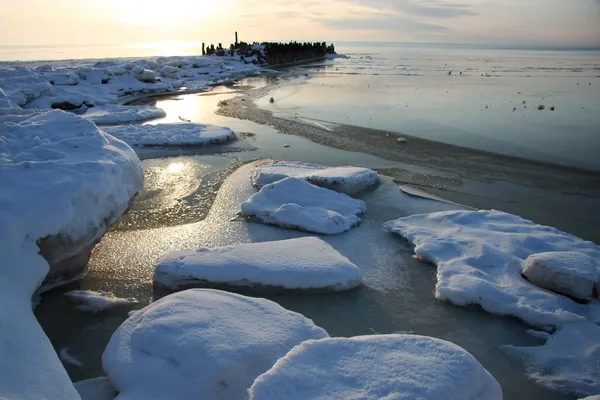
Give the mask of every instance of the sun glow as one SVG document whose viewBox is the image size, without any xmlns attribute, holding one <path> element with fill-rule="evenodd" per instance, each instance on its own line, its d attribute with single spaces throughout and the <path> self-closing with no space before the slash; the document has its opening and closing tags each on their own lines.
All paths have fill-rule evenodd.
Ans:
<svg viewBox="0 0 600 400">
<path fill-rule="evenodd" d="M 166 2 L 162 0 L 131 0 L 123 1 L 111 0 L 118 12 L 114 14 L 114 18 L 121 22 L 125 22 L 132 25 L 139 26 L 152 26 L 156 27 L 177 26 L 190 22 L 199 22 L 215 17 L 218 11 L 218 7 L 209 7 L 205 2 L 194 0 L 179 0 L 171 2 Z M 222 0 L 219 6 L 220 8 L 227 4 L 231 0 Z"/>
</svg>

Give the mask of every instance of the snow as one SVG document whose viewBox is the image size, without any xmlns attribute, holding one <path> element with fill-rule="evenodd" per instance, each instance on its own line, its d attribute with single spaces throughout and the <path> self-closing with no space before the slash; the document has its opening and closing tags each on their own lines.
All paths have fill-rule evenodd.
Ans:
<svg viewBox="0 0 600 400">
<path fill-rule="evenodd" d="M 160 118 L 166 116 L 166 112 L 162 109 L 152 106 L 132 106 L 110 105 L 89 108 L 82 116 L 98 125 L 107 125 L 122 124 L 134 122 L 140 122 L 152 119 Z"/>
<path fill-rule="evenodd" d="M 600 400 L 600 395 L 593 395 L 595 396 L 590 396 L 579 400 Z"/>
<path fill-rule="evenodd" d="M 553 390 L 557 390 L 582 396 L 594 395 L 600 393 L 600 326 L 587 322 L 567 324 L 558 328 L 557 332 L 553 334 L 543 346 L 531 347 L 502 346 L 507 352 L 521 359 L 524 363 L 529 377 L 538 383 Z"/>
<path fill-rule="evenodd" d="M 196 251 L 181 251 L 167 254 L 158 260 L 154 279 L 161 284 L 176 288 L 182 285 L 196 281 L 207 281 L 213 283 L 222 283 L 237 286 L 268 286 L 283 287 L 287 289 L 320 289 L 343 290 L 358 286 L 361 281 L 361 270 L 327 243 L 316 237 L 307 237 L 270 242 L 245 244 L 213 248 L 203 248 Z"/>
<path fill-rule="evenodd" d="M 522 272 L 525 277 L 535 285 L 580 299 L 585 299 L 594 295 L 594 287 L 596 283 L 600 281 L 600 267 L 596 261 L 588 255 L 581 253 L 569 251 L 562 252 L 550 252 L 533 254 L 528 257 L 523 265 Z"/>
<path fill-rule="evenodd" d="M 334 338 L 306 341 L 293 349 L 264 374 L 258 377 L 250 389 L 250 400 L 310 400 L 359 399 L 363 400 L 390 399 L 453 400 L 502 400 L 502 391 L 500 385 L 479 363 L 473 356 L 459 346 L 443 340 L 423 336 L 394 334 L 343 338 Z"/>
<path fill-rule="evenodd" d="M 137 304 L 138 301 L 134 298 L 119 298 L 108 292 L 101 292 L 86 290 L 73 290 L 64 294 L 76 303 L 83 303 L 78 308 L 84 311 L 97 312 L 110 308 L 127 305 Z"/>
<path fill-rule="evenodd" d="M 181 400 L 202 398 L 219 399 L 244 399 L 247 395 L 247 390 L 257 376 L 266 371 L 292 348 L 305 340 L 326 338 L 328 333 L 300 314 L 286 310 L 274 302 L 216 290 L 192 289 L 167 296 L 140 310 L 122 324 L 111 338 L 103 355 L 103 366 L 111 382 L 119 392 L 118 400 L 142 399 L 146 400 L 173 399 Z"/>
<path fill-rule="evenodd" d="M 133 146 L 153 146 L 166 145 L 173 146 L 200 145 L 222 143 L 235 139 L 235 134 L 230 128 L 213 125 L 193 123 L 172 123 L 174 124 L 138 125 L 128 125 L 103 127 L 104 131 L 120 139 Z"/>
<path fill-rule="evenodd" d="M 9 62 L 0 64 L 0 86 L 7 98 L 15 104 L 27 108 L 39 108 L 66 107 L 84 110 L 89 106 L 99 106 L 126 102 L 131 97 L 140 97 L 157 94 L 179 93 L 205 91 L 209 86 L 219 82 L 233 82 L 244 77 L 269 72 L 264 68 L 251 64 L 247 64 L 237 56 L 232 57 L 200 56 L 115 59 L 101 60 L 75 60 L 35 62 Z"/>
<path fill-rule="evenodd" d="M 526 333 L 533 337 L 544 340 L 547 340 L 550 335 L 550 334 L 544 331 L 533 330 L 531 329 L 529 330 L 527 330 Z"/>
<path fill-rule="evenodd" d="M 264 164 L 258 167 L 255 172 L 252 179 L 255 186 L 259 189 L 266 185 L 288 177 L 294 177 L 304 179 L 313 184 L 353 196 L 357 195 L 362 191 L 378 183 L 379 179 L 377 172 L 370 169 L 350 166 L 340 167 L 327 167 L 318 165 L 295 162 L 281 161 Z"/>
<path fill-rule="evenodd" d="M 0 303 L 11 305 L 2 310 L 2 319 L 12 321 L 0 327 L 0 352 L 4 361 L 0 364 L 0 396 L 5 398 L 78 399 L 77 394 L 55 351 L 32 313 L 31 298 L 50 271 L 49 263 L 39 255 L 38 240 L 57 236 L 66 249 L 75 252 L 97 240 L 104 232 L 126 209 L 129 201 L 141 187 L 143 178 L 141 163 L 131 148 L 121 141 L 103 133 L 92 123 L 80 117 L 58 110 L 21 115 L 0 116 L 0 213 L 0 253 L 3 257 L 0 272 Z"/>
<path fill-rule="evenodd" d="M 290 229 L 294 229 L 323 234 L 337 234 L 348 230 L 360 222 L 358 215 L 366 212 L 366 203 L 352 198 L 342 193 L 315 186 L 302 179 L 290 177 L 262 187 L 259 192 L 255 194 L 241 205 L 241 211 L 243 216 L 251 216 L 264 223 Z"/>
<path fill-rule="evenodd" d="M 94 378 L 76 382 L 74 385 L 82 400 L 112 400 L 116 397 L 117 393 L 107 380 L 106 378 Z"/>
<path fill-rule="evenodd" d="M 477 211 L 453 211 L 415 215 L 387 222 L 385 228 L 404 237 L 415 246 L 415 254 L 437 266 L 436 298 L 449 301 L 457 305 L 479 304 L 488 312 L 515 316 L 535 326 L 551 326 L 588 319 L 593 320 L 600 312 L 600 302 L 594 300 L 588 304 L 578 304 L 569 298 L 540 288 L 521 277 L 521 265 L 530 255 L 544 252 L 575 251 L 600 260 L 600 248 L 596 245 L 550 227 L 538 225 L 517 216 L 497 211 Z"/>
</svg>

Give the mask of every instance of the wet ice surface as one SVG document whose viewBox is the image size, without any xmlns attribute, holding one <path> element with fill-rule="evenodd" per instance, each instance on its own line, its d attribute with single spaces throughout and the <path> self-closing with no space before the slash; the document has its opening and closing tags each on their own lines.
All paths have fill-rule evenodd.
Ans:
<svg viewBox="0 0 600 400">
<path fill-rule="evenodd" d="M 164 290 L 153 287 L 152 278 L 156 259 L 167 252 L 200 247 L 285 239 L 307 235 L 302 233 L 238 221 L 230 222 L 240 204 L 255 192 L 250 183 L 250 168 L 245 166 L 224 183 L 210 209 L 212 198 L 204 197 L 207 190 L 200 188 L 208 177 L 225 172 L 242 162 L 263 157 L 330 165 L 355 165 L 370 168 L 411 168 L 405 165 L 370 156 L 324 147 L 298 137 L 278 134 L 273 128 L 211 114 L 217 103 L 233 94 L 212 96 L 185 95 L 182 100 L 161 100 L 160 108 L 171 102 L 182 107 L 169 110 L 167 119 L 183 116 L 194 121 L 226 125 L 240 133 L 249 132 L 256 135 L 232 144 L 225 153 L 208 154 L 212 151 L 223 151 L 222 147 L 204 148 L 199 156 L 190 149 L 175 157 L 145 159 L 144 164 L 146 175 L 145 187 L 132 209 L 132 213 L 124 217 L 121 223 L 107 234 L 93 252 L 86 278 L 45 295 L 35 313 L 57 350 L 68 346 L 71 355 L 83 363 L 82 367 L 66 365 L 73 381 L 104 375 L 100 363 L 100 357 L 112 333 L 127 317 L 130 309 L 107 310 L 96 315 L 79 311 L 62 293 L 75 289 L 110 291 L 120 297 L 136 297 L 141 303 L 135 308 L 141 308 L 151 299 L 166 294 Z M 273 293 L 264 296 L 291 310 L 300 312 L 328 331 L 331 336 L 350 336 L 381 333 L 408 332 L 437 337 L 454 342 L 472 353 L 501 383 L 506 399 L 570 399 L 575 398 L 548 391 L 527 380 L 522 365 L 499 350 L 500 345 L 509 344 L 521 346 L 539 345 L 543 342 L 528 335 L 526 325 L 513 319 L 495 316 L 476 309 L 456 307 L 434 299 L 435 267 L 416 261 L 407 242 L 383 231 L 382 223 L 406 214 L 407 209 L 393 201 L 398 196 L 396 186 L 388 182 L 359 196 L 367 202 L 368 210 L 358 228 L 341 235 L 322 238 L 361 268 L 365 287 L 345 293 L 325 294 Z M 157 220 L 140 230 L 134 217 L 151 213 L 168 216 Z M 151 149 L 152 153 L 140 153 L 144 158 L 179 154 L 171 150 Z M 462 188 L 465 201 L 469 199 L 468 193 L 479 191 L 475 186 Z M 191 224 L 186 216 L 192 214 L 198 218 Z M 201 214 L 211 209 L 205 220 Z M 520 191 L 527 193 L 528 188 L 515 188 Z"/>
</svg>

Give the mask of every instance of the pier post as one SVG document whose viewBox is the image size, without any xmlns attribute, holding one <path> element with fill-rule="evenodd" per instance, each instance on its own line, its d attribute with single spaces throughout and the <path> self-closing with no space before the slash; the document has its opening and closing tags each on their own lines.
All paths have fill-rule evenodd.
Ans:
<svg viewBox="0 0 600 400">
<path fill-rule="evenodd" d="M 206 55 L 205 47 L 205 43 L 203 41 L 202 46 L 202 55 Z"/>
</svg>

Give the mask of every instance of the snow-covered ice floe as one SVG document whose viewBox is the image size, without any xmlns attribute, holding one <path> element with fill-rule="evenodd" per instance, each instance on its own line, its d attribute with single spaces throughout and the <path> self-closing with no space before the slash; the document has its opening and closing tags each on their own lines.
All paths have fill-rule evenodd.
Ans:
<svg viewBox="0 0 600 400">
<path fill-rule="evenodd" d="M 291 349 L 305 340 L 327 338 L 327 333 L 302 315 L 285 309 L 273 302 L 264 299 L 247 297 L 222 291 L 203 289 L 192 289 L 164 297 L 134 314 L 119 327 L 112 337 L 103 355 L 103 366 L 110 381 L 119 392 L 118 400 L 157 400 L 162 399 L 195 400 L 199 398 L 216 399 L 243 399 L 247 397 L 247 391 L 256 377 L 265 372 Z"/>
<path fill-rule="evenodd" d="M 78 308 L 84 311 L 97 312 L 114 307 L 136 304 L 138 301 L 134 298 L 119 298 L 113 295 L 112 293 L 87 290 L 74 290 L 65 293 L 65 295 L 75 302 L 80 303 Z"/>
<path fill-rule="evenodd" d="M 106 132 L 120 139 L 133 146 L 188 146 L 224 143 L 235 139 L 235 134 L 230 128 L 214 125 L 194 123 L 174 123 L 172 124 L 108 126 L 101 128 Z"/>
<path fill-rule="evenodd" d="M 523 275 L 535 285 L 580 299 L 585 299 L 595 294 L 595 287 L 600 281 L 600 267 L 596 261 L 591 257 L 583 253 L 568 251 L 562 252 L 551 252 L 532 254 L 525 260 L 522 271 Z"/>
<path fill-rule="evenodd" d="M 442 340 L 424 336 L 395 334 L 342 338 L 333 338 L 307 341 L 295 347 L 267 372 L 257 378 L 249 391 L 251 400 L 294 400 L 317 399 L 339 400 L 352 399 L 374 400 L 379 399 L 462 400 L 502 400 L 502 391 L 500 385 L 480 364 L 471 354 L 455 344 Z"/>
<path fill-rule="evenodd" d="M 46 109 L 57 108 L 82 111 L 89 107 L 121 103 L 147 95 L 203 91 L 218 82 L 232 82 L 243 77 L 260 74 L 268 70 L 252 64 L 253 57 L 242 59 L 238 54 L 232 57 L 201 56 L 98 60 L 79 60 L 3 63 L 0 67 L 0 88 L 5 95 L 0 97 L 6 102 L 0 101 L 0 115 L 4 107 L 1 102 L 29 109 Z"/>
<path fill-rule="evenodd" d="M 11 114 L 0 117 L 0 253 L 3 257 L 0 272 L 0 303 L 5 305 L 3 315 L 11 324 L 0 324 L 0 355 L 0 397 L 15 399 L 78 399 L 77 394 L 55 351 L 32 313 L 31 297 L 48 275 L 58 278 L 73 272 L 60 263 L 62 259 L 88 251 L 107 229 L 127 208 L 130 200 L 142 186 L 143 173 L 140 161 L 133 150 L 123 142 L 100 131 L 93 123 L 75 115 L 57 110 L 45 112 L 36 112 L 26 115 Z M 48 241 L 52 250 L 40 253 Z"/>
<path fill-rule="evenodd" d="M 155 281 L 173 288 L 199 281 L 237 286 L 260 286 L 281 287 L 287 289 L 318 289 L 343 290 L 358 286 L 361 281 L 361 270 L 327 243 L 316 237 L 301 238 L 269 242 L 244 244 L 213 248 L 204 248 L 197 251 L 181 251 L 168 254 L 158 259 L 155 274 Z"/>
<path fill-rule="evenodd" d="M 316 186 L 302 179 L 289 177 L 268 185 L 263 186 L 260 190 L 241 205 L 241 215 L 252 217 L 266 224 L 274 225 L 289 229 L 298 229 L 304 231 L 325 234 L 337 234 L 348 230 L 360 222 L 358 215 L 366 212 L 366 203 L 361 200 L 354 199 L 344 194 Z"/>
<path fill-rule="evenodd" d="M 541 226 L 517 216 L 497 211 L 451 211 L 428 214 L 415 215 L 387 222 L 385 228 L 402 236 L 414 244 L 416 255 L 437 266 L 436 298 L 449 301 L 457 305 L 479 304 L 488 312 L 515 316 L 533 325 L 549 326 L 589 319 L 594 320 L 600 317 L 600 302 L 593 300 L 588 304 L 579 304 L 569 298 L 541 288 L 529 282 L 521 276 L 521 268 L 525 260 L 533 254 L 551 252 L 575 251 L 600 261 L 600 247 L 551 227 Z"/>
<path fill-rule="evenodd" d="M 105 377 L 100 378 L 94 378 L 76 382 L 74 385 L 82 400 L 113 400 L 117 396 L 117 392 L 115 390 Z"/>
<path fill-rule="evenodd" d="M 353 196 L 357 195 L 362 191 L 378 183 L 379 177 L 376 171 L 365 168 L 349 166 L 339 167 L 329 167 L 298 162 L 293 162 L 282 161 L 263 164 L 256 168 L 252 178 L 253 184 L 259 189 L 266 185 L 278 181 L 287 177 L 303 178 L 314 185 L 323 187 Z"/>
<path fill-rule="evenodd" d="M 549 337 L 545 345 L 536 347 L 525 347 L 503 346 L 504 350 L 510 354 L 519 358 L 523 361 L 529 377 L 540 384 L 553 390 L 557 390 L 582 396 L 594 395 L 600 393 L 600 326 L 587 322 L 562 325 L 553 335 Z"/>
<path fill-rule="evenodd" d="M 166 116 L 166 112 L 162 109 L 152 106 L 133 106 L 111 105 L 89 108 L 82 116 L 98 125 L 111 125 L 138 122 L 164 117 Z"/>
</svg>

